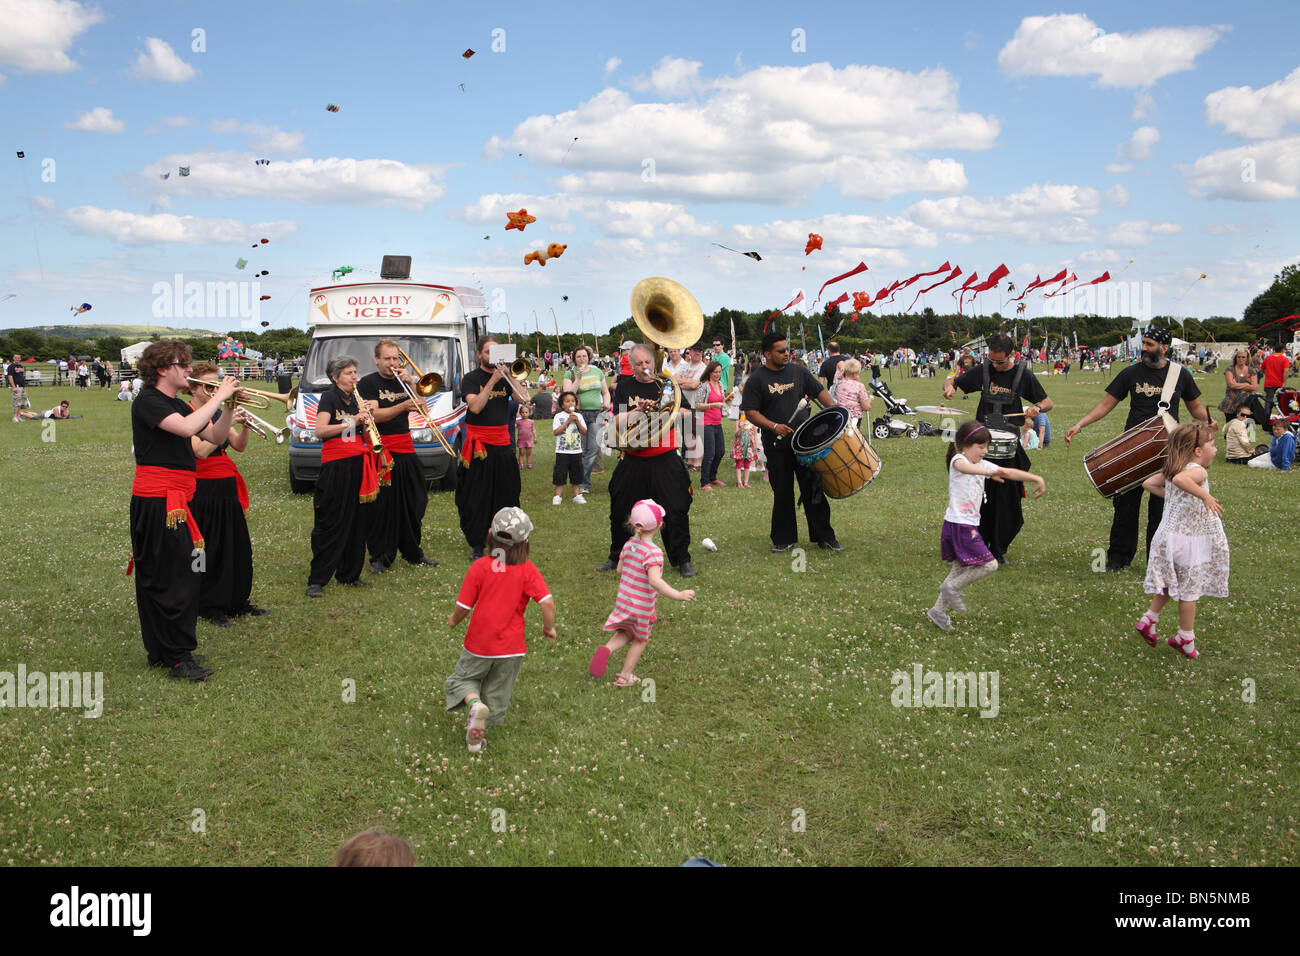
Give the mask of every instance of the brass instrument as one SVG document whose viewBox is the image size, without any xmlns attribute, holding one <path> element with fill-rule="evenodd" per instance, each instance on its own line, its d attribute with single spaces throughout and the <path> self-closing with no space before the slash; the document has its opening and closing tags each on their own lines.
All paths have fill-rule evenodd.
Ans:
<svg viewBox="0 0 1300 956">
<path fill-rule="evenodd" d="M 660 348 L 682 349 L 698 341 L 703 331 L 703 313 L 695 297 L 681 284 L 663 277 L 650 277 L 638 282 L 630 297 L 631 314 L 646 338 L 655 344 L 655 369 L 662 368 Z M 649 419 L 649 430 L 645 436 L 638 435 L 637 446 L 650 447 L 658 444 L 666 431 L 675 425 L 681 405 L 680 390 L 670 376 L 657 372 L 655 377 L 660 386 L 660 395 L 653 406 L 641 414 Z M 620 432 L 615 430 L 618 448 L 629 447 L 632 413 L 628 413 L 627 426 Z"/>
<path fill-rule="evenodd" d="M 450 458 L 454 459 L 456 455 L 454 449 L 441 430 L 434 422 L 431 411 L 425 399 L 441 390 L 443 383 L 442 377 L 434 371 L 424 375 L 405 352 L 398 345 L 398 351 L 404 363 L 393 370 L 395 376 L 429 429 Z M 400 375 L 409 366 L 417 380 L 413 389 Z"/>
<path fill-rule="evenodd" d="M 283 444 L 288 438 L 291 430 L 287 427 L 277 428 L 259 417 L 246 407 L 241 408 L 248 420 L 246 423 L 249 429 L 260 437 L 266 439 L 273 436 L 276 444 Z"/>
<path fill-rule="evenodd" d="M 527 379 L 531 373 L 532 369 L 531 365 L 526 358 L 519 357 L 510 366 L 509 373 L 512 378 L 519 381 L 523 381 Z"/>
</svg>

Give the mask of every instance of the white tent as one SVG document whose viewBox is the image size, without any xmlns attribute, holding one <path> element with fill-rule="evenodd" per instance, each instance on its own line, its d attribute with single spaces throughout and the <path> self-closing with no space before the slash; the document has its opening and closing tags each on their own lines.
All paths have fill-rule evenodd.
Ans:
<svg viewBox="0 0 1300 956">
<path fill-rule="evenodd" d="M 120 355 L 123 362 L 129 362 L 134 365 L 152 342 L 148 341 L 144 341 L 130 345 L 122 349 Z"/>
</svg>

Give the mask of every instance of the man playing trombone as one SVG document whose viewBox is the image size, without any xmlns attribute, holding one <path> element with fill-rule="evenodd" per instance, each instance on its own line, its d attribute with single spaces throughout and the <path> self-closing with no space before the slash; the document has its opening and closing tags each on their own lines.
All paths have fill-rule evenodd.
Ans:
<svg viewBox="0 0 1300 956">
<path fill-rule="evenodd" d="M 250 603 L 253 574 L 251 539 L 245 515 L 249 505 L 247 486 L 227 449 L 243 453 L 249 443 L 249 412 L 235 404 L 242 391 L 218 415 L 228 419 L 228 432 L 225 441 L 215 443 L 197 435 L 190 438 L 196 459 L 196 489 L 189 507 L 204 535 L 205 553 L 200 587 L 199 616 L 219 626 L 229 626 L 231 616 L 260 615 L 271 613 Z M 203 363 L 194 367 L 190 378 L 191 408 L 197 411 L 216 393 L 220 371 L 215 364 Z"/>
<path fill-rule="evenodd" d="M 437 561 L 426 556 L 421 547 L 422 525 L 428 498 L 422 467 L 416 455 L 409 427 L 409 413 L 421 411 L 402 382 L 413 388 L 416 382 L 404 368 L 406 364 L 395 341 L 381 338 L 374 350 L 376 371 L 362 378 L 357 385 L 357 392 L 368 405 L 373 402 L 373 416 L 384 446 L 392 454 L 393 462 L 389 485 L 381 486 L 373 513 L 368 540 L 371 574 L 381 574 L 392 565 L 399 552 L 406 561 L 415 565 L 437 566 Z"/>
<path fill-rule="evenodd" d="M 529 403 L 529 396 L 504 366 L 493 366 L 489 360 L 491 347 L 499 341 L 490 335 L 479 338 L 476 348 L 478 367 L 461 378 L 461 395 L 467 405 L 463 443 L 457 473 L 456 503 L 462 531 L 471 549 L 471 560 L 481 558 L 493 516 L 504 507 L 519 507 L 521 483 L 508 432 L 510 393 L 520 405 Z"/>
</svg>

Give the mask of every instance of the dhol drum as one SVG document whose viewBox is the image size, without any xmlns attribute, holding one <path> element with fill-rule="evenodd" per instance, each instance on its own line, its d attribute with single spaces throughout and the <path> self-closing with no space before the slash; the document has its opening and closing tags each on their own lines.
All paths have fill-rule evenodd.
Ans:
<svg viewBox="0 0 1300 956">
<path fill-rule="evenodd" d="M 986 457 L 991 459 L 1006 460 L 1016 459 L 1020 444 L 1018 435 L 1014 432 L 996 428 L 988 428 L 991 436 Z"/>
<path fill-rule="evenodd" d="M 833 406 L 815 414 L 797 428 L 791 437 L 791 447 L 798 463 L 819 473 L 824 493 L 830 498 L 840 499 L 849 497 L 866 487 L 880 472 L 883 462 L 852 423 L 848 410 L 838 406 Z"/>
<path fill-rule="evenodd" d="M 1169 436 L 1177 426 L 1177 422 L 1166 412 L 1161 411 L 1158 415 L 1133 427 L 1084 456 L 1085 471 L 1099 492 L 1106 498 L 1111 498 L 1140 485 L 1144 480 L 1164 468 Z"/>
</svg>

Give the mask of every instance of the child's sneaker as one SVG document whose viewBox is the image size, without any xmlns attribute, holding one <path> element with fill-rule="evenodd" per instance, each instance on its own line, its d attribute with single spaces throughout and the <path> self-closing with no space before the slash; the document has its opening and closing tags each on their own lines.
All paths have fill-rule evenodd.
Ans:
<svg viewBox="0 0 1300 956">
<path fill-rule="evenodd" d="M 940 594 L 947 603 L 950 609 L 959 613 L 967 610 L 961 597 L 959 591 L 945 583 L 940 586 Z"/>
<path fill-rule="evenodd" d="M 943 630 L 950 630 L 954 628 L 950 618 L 947 614 L 934 608 L 927 610 L 927 615 L 932 622 L 939 628 Z"/>
<path fill-rule="evenodd" d="M 1184 632 L 1180 630 L 1176 635 L 1168 638 L 1167 643 L 1171 646 L 1176 648 L 1184 655 L 1192 659 L 1198 658 L 1199 654 L 1194 645 L 1194 635 L 1191 637 L 1183 637 Z"/>
<path fill-rule="evenodd" d="M 486 720 L 489 714 L 489 707 L 480 701 L 476 701 L 470 708 L 466 739 L 469 752 L 481 752 L 486 746 L 485 736 Z"/>
<path fill-rule="evenodd" d="M 562 504 L 562 496 L 558 494 L 554 496 L 553 495 L 552 504 L 557 506 Z"/>
<path fill-rule="evenodd" d="M 1135 625 L 1136 631 L 1141 635 L 1149 646 L 1156 647 L 1158 643 L 1158 637 L 1156 627 L 1156 623 L 1147 613 Z"/>
<path fill-rule="evenodd" d="M 584 505 L 588 503 L 586 499 L 583 494 L 577 494 L 572 498 L 572 502 L 576 504 Z"/>
</svg>

